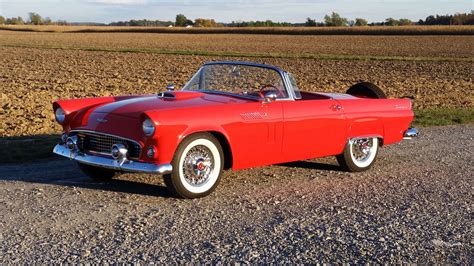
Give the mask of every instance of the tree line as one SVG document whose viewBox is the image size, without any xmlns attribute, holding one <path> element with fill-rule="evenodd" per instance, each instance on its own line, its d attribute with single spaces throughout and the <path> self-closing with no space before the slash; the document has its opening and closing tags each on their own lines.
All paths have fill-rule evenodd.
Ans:
<svg viewBox="0 0 474 266">
<path fill-rule="evenodd" d="M 107 25 L 114 26 L 168 26 L 173 25 L 175 24 L 171 21 L 151 20 L 144 19 L 142 20 L 136 20 L 124 21 L 112 22 Z"/>
<path fill-rule="evenodd" d="M 37 13 L 31 11 L 28 15 L 28 19 L 25 21 L 21 16 L 8 18 L 4 18 L 4 17 L 0 15 L 0 25 L 4 24 L 15 25 L 31 24 L 32 25 L 50 25 L 54 24 L 59 25 L 64 25 L 68 24 L 66 21 L 62 20 L 53 21 L 48 17 L 44 18 Z"/>
<path fill-rule="evenodd" d="M 418 24 L 423 25 L 474 25 L 474 11 L 471 11 L 471 13 L 467 13 L 461 14 L 461 13 L 453 15 L 438 15 L 434 16 L 432 15 L 427 17 L 424 21 L 422 20 L 419 21 Z"/>
<path fill-rule="evenodd" d="M 147 20 L 148 19 L 112 22 L 108 24 L 102 24 L 98 23 L 95 25 L 126 26 L 154 26 L 201 27 L 221 27 L 225 26 L 230 27 L 281 27 L 304 26 L 311 27 L 334 26 L 375 26 L 379 25 L 390 26 L 419 25 L 474 25 L 474 10 L 469 13 L 459 13 L 452 15 L 433 15 L 429 16 L 424 20 L 420 19 L 419 21 L 415 22 L 405 18 L 388 18 L 382 22 L 375 22 L 369 23 L 365 18 L 357 18 L 350 20 L 335 12 L 330 13 L 324 17 L 324 21 L 320 22 L 308 17 L 304 23 L 274 22 L 272 20 L 256 21 L 233 21 L 230 23 L 217 23 L 214 19 L 198 18 L 193 21 L 189 19 L 183 14 L 176 15 L 175 21 Z M 6 18 L 0 15 L 0 25 L 4 24 L 19 25 L 25 24 L 38 25 L 60 25 L 79 24 L 77 23 L 69 23 L 64 20 L 53 21 L 48 17 L 44 18 L 35 12 L 30 12 L 26 21 L 20 16 L 16 17 Z"/>
<path fill-rule="evenodd" d="M 324 16 L 324 22 L 318 22 L 314 19 L 308 17 L 305 23 L 305 26 L 374 26 L 394 26 L 417 25 L 474 25 L 474 11 L 471 11 L 471 13 L 458 13 L 454 15 L 443 15 L 429 16 L 424 20 L 420 19 L 418 22 L 414 22 L 409 19 L 405 18 L 396 19 L 394 18 L 388 18 L 382 22 L 374 22 L 369 24 L 367 20 L 363 18 L 357 18 L 354 20 L 350 20 L 346 18 L 340 16 L 338 13 L 334 12 L 332 14 Z"/>
</svg>

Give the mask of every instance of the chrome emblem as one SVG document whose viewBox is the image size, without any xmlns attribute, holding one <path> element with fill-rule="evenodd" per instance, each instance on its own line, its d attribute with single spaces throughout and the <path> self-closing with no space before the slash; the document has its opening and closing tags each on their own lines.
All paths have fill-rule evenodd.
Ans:
<svg viewBox="0 0 474 266">
<path fill-rule="evenodd" d="M 104 123 L 108 122 L 108 120 L 101 118 L 97 118 L 96 121 L 100 123 Z"/>
</svg>

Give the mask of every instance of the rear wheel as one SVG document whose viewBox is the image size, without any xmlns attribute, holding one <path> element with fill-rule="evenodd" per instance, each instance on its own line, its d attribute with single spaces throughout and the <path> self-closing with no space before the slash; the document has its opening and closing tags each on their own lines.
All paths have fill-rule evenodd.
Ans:
<svg viewBox="0 0 474 266">
<path fill-rule="evenodd" d="M 362 82 L 354 85 L 349 88 L 346 93 L 355 96 L 370 98 L 379 99 L 383 99 L 387 98 L 384 92 L 376 85 L 372 83 L 368 82 Z"/>
<path fill-rule="evenodd" d="M 96 167 L 80 163 L 78 163 L 78 165 L 82 172 L 84 173 L 91 178 L 96 181 L 101 181 L 101 182 L 110 180 L 114 178 L 117 174 L 115 171 L 107 169 Z"/>
<path fill-rule="evenodd" d="M 364 171 L 368 169 L 372 166 L 375 161 L 378 151 L 379 141 L 378 143 L 378 138 L 374 137 L 372 138 L 354 138 L 349 140 L 345 147 L 343 154 L 336 156 L 338 162 L 343 169 L 347 171 L 353 172 L 357 172 Z"/>
<path fill-rule="evenodd" d="M 196 198 L 203 197 L 210 194 L 217 186 L 221 177 L 224 161 L 222 148 L 218 140 L 212 135 L 208 133 L 199 133 L 190 136 L 183 140 L 176 151 L 172 161 L 173 169 L 172 173 L 164 175 L 164 180 L 167 187 L 176 195 L 183 198 Z"/>
</svg>

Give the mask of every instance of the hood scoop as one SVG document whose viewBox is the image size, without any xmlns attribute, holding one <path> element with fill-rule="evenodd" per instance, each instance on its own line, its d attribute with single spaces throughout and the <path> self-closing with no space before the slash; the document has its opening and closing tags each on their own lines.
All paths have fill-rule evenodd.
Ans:
<svg viewBox="0 0 474 266">
<path fill-rule="evenodd" d="M 168 100 L 174 100 L 176 99 L 176 95 L 172 92 L 166 91 L 168 92 L 162 92 L 157 95 L 158 98 Z"/>
<path fill-rule="evenodd" d="M 190 91 L 164 91 L 166 92 L 161 92 L 156 95 L 160 99 L 167 101 L 181 100 L 185 100 L 197 98 L 202 97 L 204 94 L 200 92 Z"/>
</svg>

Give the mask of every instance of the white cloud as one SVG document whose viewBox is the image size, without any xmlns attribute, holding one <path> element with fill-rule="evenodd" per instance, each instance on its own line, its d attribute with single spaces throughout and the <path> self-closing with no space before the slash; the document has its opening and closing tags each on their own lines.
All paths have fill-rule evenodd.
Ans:
<svg viewBox="0 0 474 266">
<path fill-rule="evenodd" d="M 140 5 L 147 4 L 148 1 L 146 0 L 88 0 L 88 2 L 93 3 L 108 5 Z"/>
</svg>

